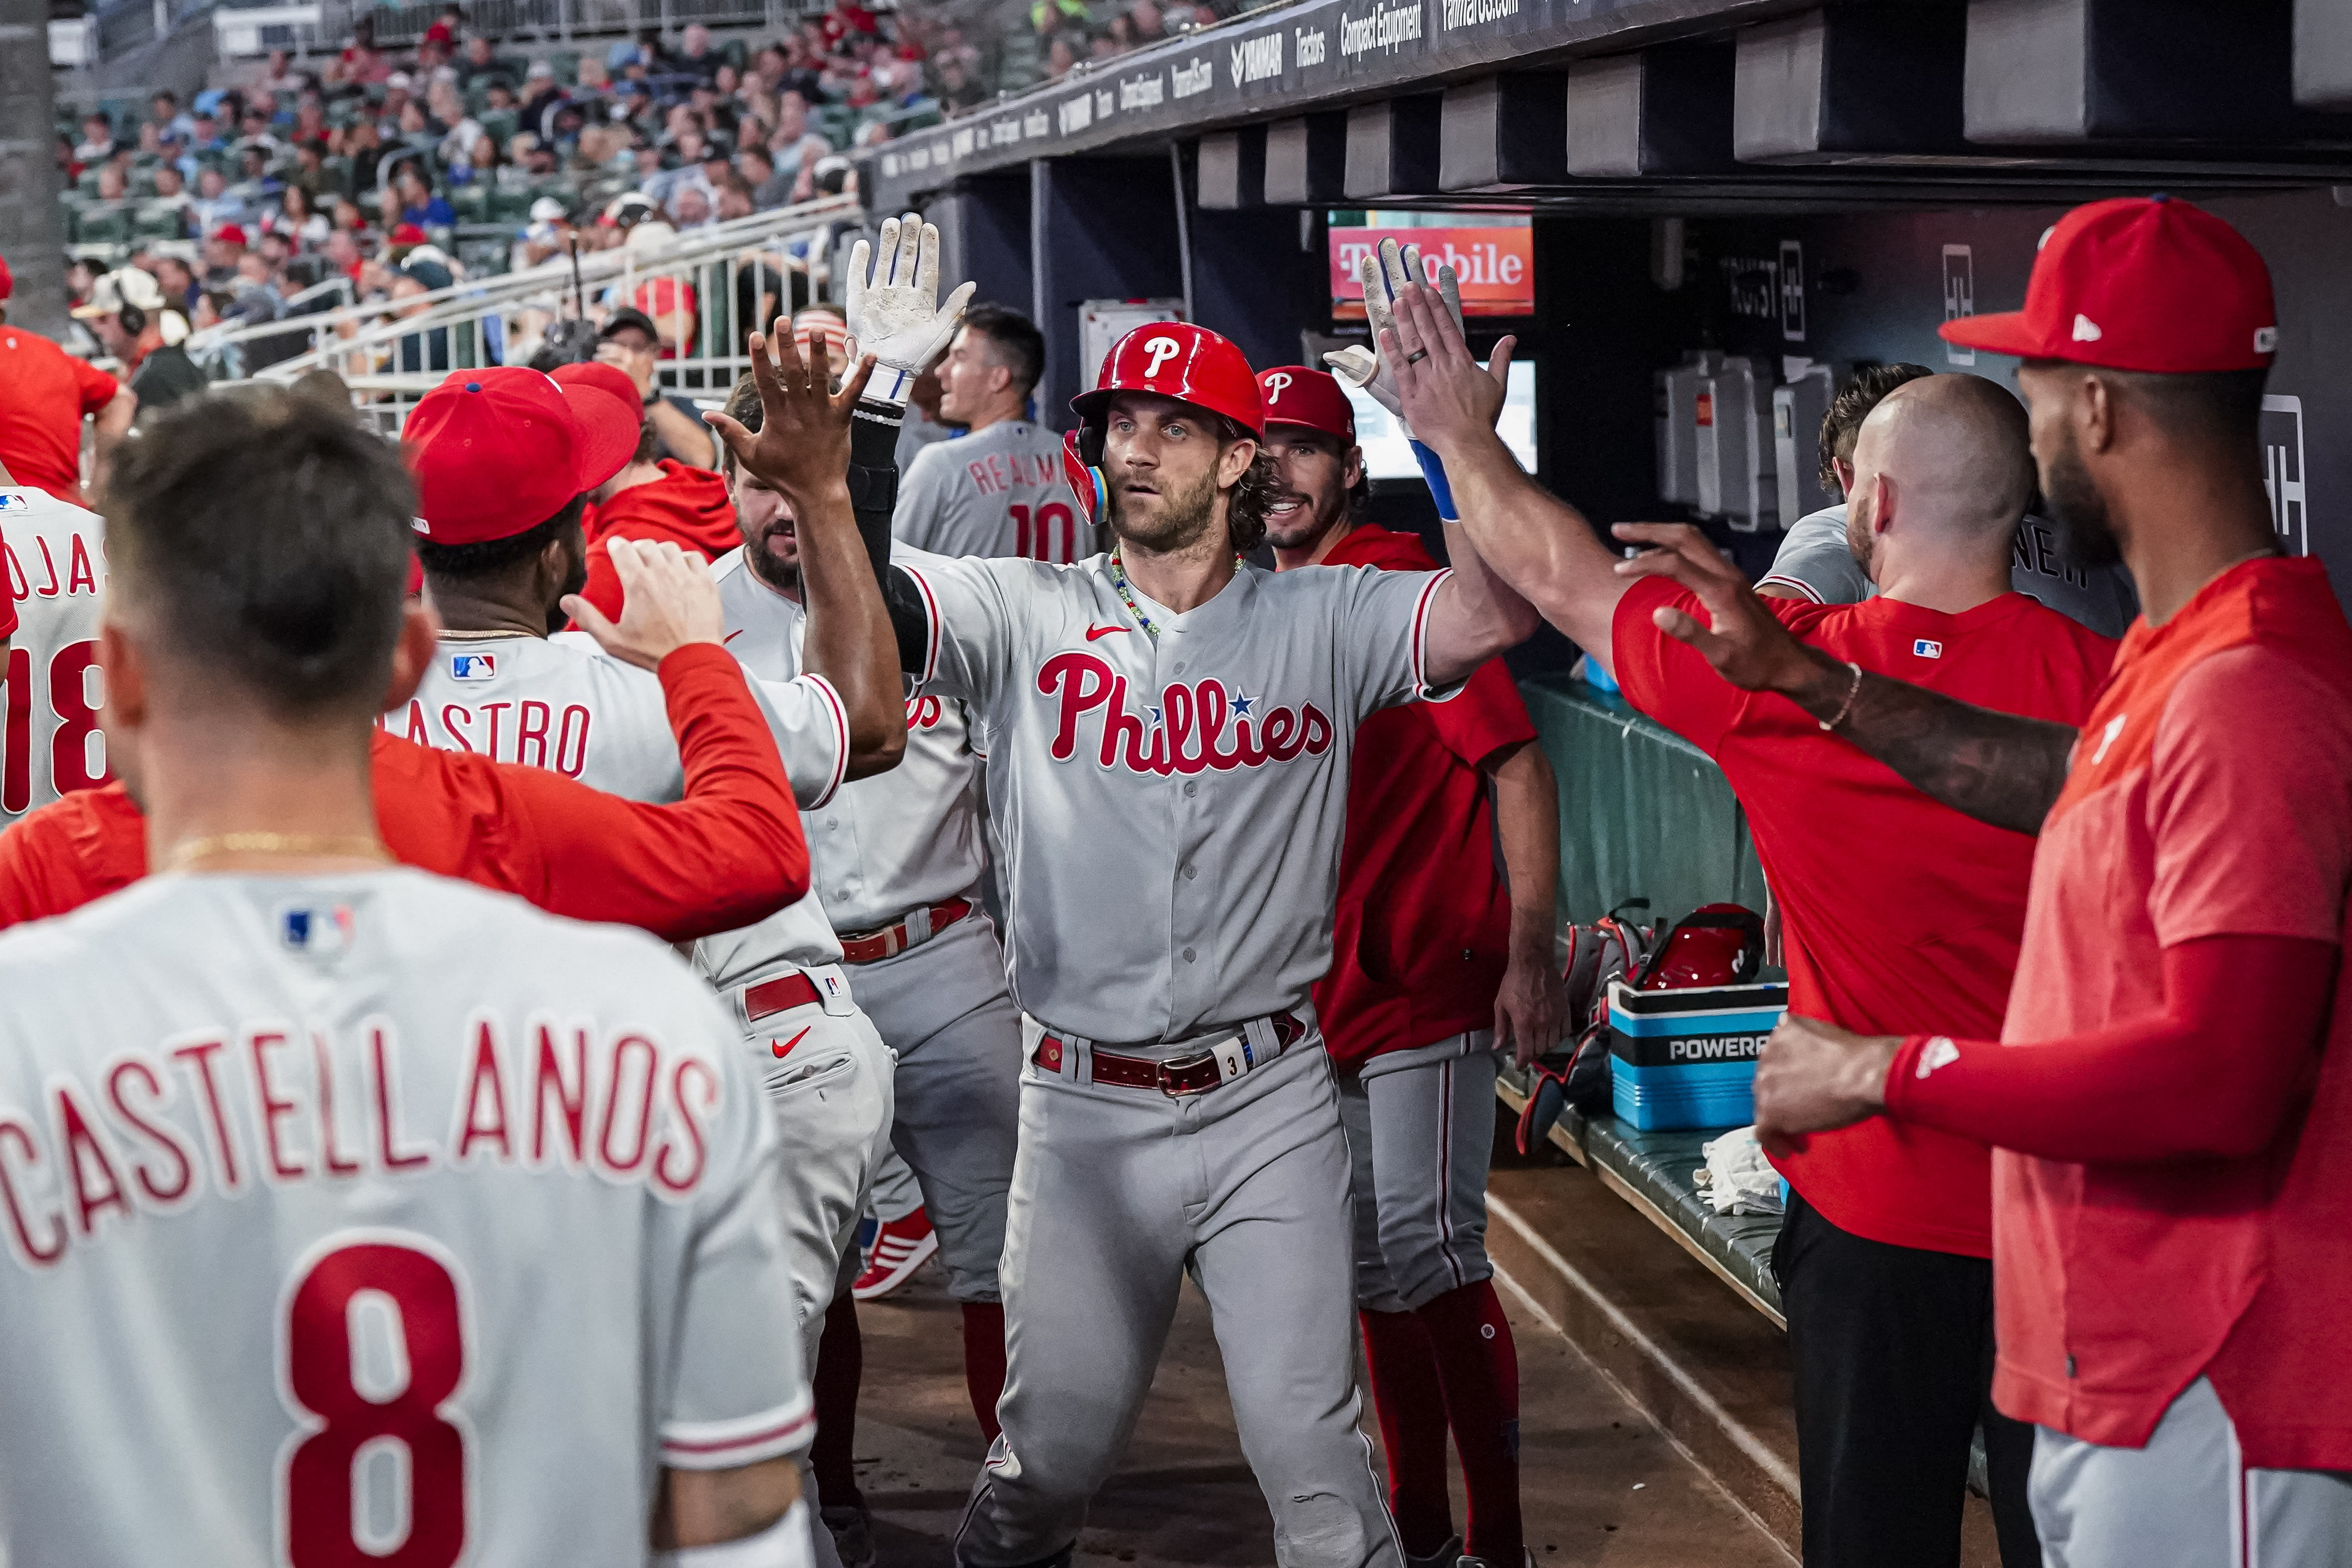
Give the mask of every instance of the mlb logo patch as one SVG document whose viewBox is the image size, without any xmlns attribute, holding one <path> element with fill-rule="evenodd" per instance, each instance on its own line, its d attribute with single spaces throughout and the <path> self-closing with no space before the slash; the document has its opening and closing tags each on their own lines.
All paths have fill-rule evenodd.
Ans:
<svg viewBox="0 0 2352 1568">
<path fill-rule="evenodd" d="M 0 490 L 0 511 L 29 511 L 33 504 L 31 498 L 20 490 Z"/>
<path fill-rule="evenodd" d="M 1914 640 L 1913 651 L 1915 655 L 1927 658 L 1940 658 L 1943 652 L 1943 646 L 1940 642 L 1922 638 Z"/>
<path fill-rule="evenodd" d="M 449 666 L 451 679 L 462 682 L 478 682 L 494 679 L 497 674 L 497 655 L 489 653 L 457 653 L 450 656 Z"/>
<path fill-rule="evenodd" d="M 289 906 L 279 910 L 280 940 L 289 950 L 316 956 L 332 956 L 347 951 L 352 944 L 356 926 L 351 906 L 340 904 L 323 906 Z"/>
</svg>

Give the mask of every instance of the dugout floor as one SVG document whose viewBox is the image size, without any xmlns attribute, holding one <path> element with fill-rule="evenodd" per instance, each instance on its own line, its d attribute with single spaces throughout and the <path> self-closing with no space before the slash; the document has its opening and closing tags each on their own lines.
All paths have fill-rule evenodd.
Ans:
<svg viewBox="0 0 2352 1568">
<path fill-rule="evenodd" d="M 1791 1564 L 1795 1560 L 1513 1292 L 1507 1289 L 1522 1367 L 1523 1499 L 1530 1542 L 1541 1568 L 1727 1568 Z M 1097 1502 L 1077 1559 L 1090 1568 L 1272 1563 L 1271 1541 L 1264 1506 L 1237 1447 L 1205 1304 L 1188 1285 L 1151 1396 L 1119 1474 Z M 958 1314 L 932 1265 L 893 1298 L 860 1306 L 866 1377 L 856 1450 L 861 1486 L 876 1516 L 879 1568 L 937 1568 L 951 1560 L 948 1544 L 982 1450 L 961 1380 Z M 1724 1291 L 1723 1305 L 1748 1313 Z M 1663 1237 L 1656 1245 L 1682 1258 Z"/>
</svg>

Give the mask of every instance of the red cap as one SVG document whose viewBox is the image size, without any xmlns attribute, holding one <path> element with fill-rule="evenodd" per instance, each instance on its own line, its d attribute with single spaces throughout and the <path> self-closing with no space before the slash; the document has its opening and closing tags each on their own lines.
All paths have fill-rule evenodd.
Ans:
<svg viewBox="0 0 2352 1568">
<path fill-rule="evenodd" d="M 386 236 L 386 246 L 394 247 L 404 247 L 421 246 L 428 243 L 428 236 L 423 228 L 415 224 L 404 222 L 394 226 Z"/>
<path fill-rule="evenodd" d="M 1950 342 L 2031 359 L 2047 359 L 2126 371 L 2182 374 L 2252 370 L 2271 364 L 2277 344 L 2277 318 L 2271 279 L 2261 255 L 2231 225 L 2190 204 L 2160 195 L 2095 202 L 2072 210 L 2045 234 L 2030 277 L 2024 310 L 1962 318 L 1943 323 L 1939 333 Z"/>
<path fill-rule="evenodd" d="M 1345 444 L 1353 445 L 1357 439 L 1353 408 L 1337 379 L 1329 373 L 1306 366 L 1293 365 L 1274 368 L 1260 373 L 1257 379 L 1262 394 L 1266 427 L 1297 426 L 1339 438 Z"/>
<path fill-rule="evenodd" d="M 4 300 L 11 297 L 13 290 L 13 276 L 4 257 L 0 257 L 0 300 Z"/>
<path fill-rule="evenodd" d="M 1224 337 L 1192 324 L 1164 320 L 1138 327 L 1119 340 L 1106 358 L 1097 388 L 1072 398 L 1070 406 L 1088 423 L 1099 419 L 1115 392 L 1143 391 L 1175 399 L 1231 418 L 1255 434 L 1261 434 L 1265 414 L 1260 389 L 1241 350 Z"/>
<path fill-rule="evenodd" d="M 624 467 L 638 444 L 639 410 L 623 407 L 603 391 L 584 391 L 573 397 L 545 373 L 517 366 L 455 372 L 420 401 L 407 420 L 403 437 L 418 491 L 417 533 L 428 543 L 449 545 L 490 541 L 526 532 L 560 512 L 574 496 L 595 488 Z"/>
<path fill-rule="evenodd" d="M 235 224 L 225 224 L 214 231 L 213 239 L 242 247 L 249 244 L 246 232 L 241 225 Z"/>
<path fill-rule="evenodd" d="M 564 390 L 568 397 L 583 394 L 616 401 L 628 420 L 642 423 L 645 416 L 643 399 L 632 377 L 615 366 L 600 361 L 561 365 L 549 373 Z"/>
</svg>

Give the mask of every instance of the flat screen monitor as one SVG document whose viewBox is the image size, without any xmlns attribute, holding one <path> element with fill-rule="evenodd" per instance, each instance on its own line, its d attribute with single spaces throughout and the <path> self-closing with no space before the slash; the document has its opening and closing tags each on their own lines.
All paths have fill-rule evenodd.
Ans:
<svg viewBox="0 0 2352 1568">
<path fill-rule="evenodd" d="M 1368 476 L 1370 479 L 1419 478 L 1422 473 L 1394 420 L 1368 394 L 1349 388 L 1348 394 L 1354 410 L 1359 444 L 1365 455 Z M 1532 474 L 1538 465 L 1535 430 L 1536 367 L 1532 362 L 1516 360 L 1508 368 L 1504 405 L 1497 431 L 1522 467 Z"/>
</svg>

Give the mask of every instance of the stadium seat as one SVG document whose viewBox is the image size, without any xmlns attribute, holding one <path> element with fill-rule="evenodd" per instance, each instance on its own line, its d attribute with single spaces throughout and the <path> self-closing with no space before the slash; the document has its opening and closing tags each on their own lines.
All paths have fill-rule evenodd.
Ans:
<svg viewBox="0 0 2352 1568">
<path fill-rule="evenodd" d="M 126 203 L 102 203 L 82 209 L 76 225 L 75 242 L 81 244 L 126 244 L 133 237 L 131 214 Z"/>
<path fill-rule="evenodd" d="M 180 239 L 184 234 L 184 209 L 178 204 L 167 202 L 151 201 L 139 204 L 134 212 L 131 224 L 131 236 L 140 239 Z"/>
<path fill-rule="evenodd" d="M 489 221 L 491 193 L 487 185 L 478 181 L 448 188 L 446 195 L 460 224 L 478 224 Z"/>
</svg>

